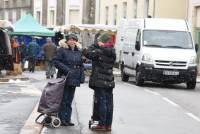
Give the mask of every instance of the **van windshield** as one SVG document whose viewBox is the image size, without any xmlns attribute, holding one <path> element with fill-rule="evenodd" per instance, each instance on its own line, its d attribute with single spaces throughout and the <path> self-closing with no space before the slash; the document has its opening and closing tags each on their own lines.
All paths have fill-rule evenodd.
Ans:
<svg viewBox="0 0 200 134">
<path fill-rule="evenodd" d="M 189 32 L 181 31 L 175 31 L 157 30 L 144 30 L 143 38 L 143 42 L 144 46 L 149 47 L 154 47 L 171 48 L 178 48 L 187 49 L 191 49 L 193 48 L 191 36 Z"/>
</svg>

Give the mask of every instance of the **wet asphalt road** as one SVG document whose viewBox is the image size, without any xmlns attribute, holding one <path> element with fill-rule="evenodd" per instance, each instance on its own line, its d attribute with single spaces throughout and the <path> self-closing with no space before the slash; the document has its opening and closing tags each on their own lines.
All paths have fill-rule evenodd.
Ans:
<svg viewBox="0 0 200 134">
<path fill-rule="evenodd" d="M 109 134 L 160 134 L 199 134 L 200 130 L 200 100 L 199 102 L 200 94 L 200 83 L 197 84 L 196 90 L 188 90 L 185 88 L 185 84 L 171 85 L 164 85 L 153 83 L 147 83 L 142 87 L 136 86 L 134 80 L 130 80 L 129 82 L 122 82 L 118 79 L 116 79 L 116 86 L 114 90 L 114 114 L 112 132 L 106 132 Z M 100 132 L 95 132 L 88 129 L 88 121 L 90 120 L 92 111 L 92 107 L 93 91 L 88 88 L 88 83 L 81 85 L 81 88 L 77 88 L 73 105 L 73 109 L 72 120 L 76 125 L 73 127 L 61 127 L 57 129 L 45 128 L 43 129 L 42 134 L 103 134 Z"/>
<path fill-rule="evenodd" d="M 195 90 L 185 90 L 185 84 L 171 85 L 166 86 L 154 83 L 147 83 L 142 87 L 136 87 L 133 79 L 125 83 L 120 81 L 119 79 L 116 79 L 116 87 L 114 91 L 115 98 L 114 121 L 112 134 L 130 133 L 131 134 L 134 132 L 143 134 L 150 133 L 158 134 L 162 133 L 171 134 L 173 133 L 178 134 L 182 134 L 183 131 L 187 132 L 191 131 L 194 134 L 198 133 L 200 124 L 198 120 L 200 117 L 200 105 L 199 101 L 200 95 L 200 83 L 198 83 Z M 45 78 L 41 78 L 40 74 L 34 76 L 41 79 L 39 80 L 31 80 L 30 82 L 14 84 L 0 84 L 0 134 L 18 134 L 32 111 L 40 96 L 41 91 L 46 82 Z M 96 133 L 88 130 L 88 120 L 90 119 L 92 108 L 92 98 L 93 92 L 88 87 L 87 83 L 81 86 L 83 87 L 77 89 L 73 109 L 73 121 L 77 126 L 69 128 L 63 127 L 56 129 L 43 128 L 43 134 L 65 134 L 69 133 L 80 134 L 91 134 Z M 168 131 L 164 131 L 165 129 L 169 129 Z M 158 127 L 157 129 L 153 127 Z"/>
</svg>

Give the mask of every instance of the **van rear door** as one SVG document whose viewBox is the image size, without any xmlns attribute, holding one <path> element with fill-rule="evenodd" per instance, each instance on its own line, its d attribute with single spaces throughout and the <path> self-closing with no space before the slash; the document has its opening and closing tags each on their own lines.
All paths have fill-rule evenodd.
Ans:
<svg viewBox="0 0 200 134">
<path fill-rule="evenodd" d="M 0 70 L 4 70 L 2 69 L 9 70 L 13 70 L 13 62 L 12 55 L 11 46 L 8 34 L 7 35 L 7 31 L 1 28 L 0 29 Z"/>
</svg>

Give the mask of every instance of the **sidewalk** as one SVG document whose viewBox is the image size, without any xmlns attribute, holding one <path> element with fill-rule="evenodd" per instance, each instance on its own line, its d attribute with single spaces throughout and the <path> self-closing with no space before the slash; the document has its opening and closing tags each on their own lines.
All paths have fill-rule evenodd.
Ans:
<svg viewBox="0 0 200 134">
<path fill-rule="evenodd" d="M 2 77 L 0 77 L 0 83 L 16 83 L 22 81 L 28 81 L 29 79 L 30 78 L 23 75 L 19 74 L 20 75 L 6 75 Z"/>
</svg>

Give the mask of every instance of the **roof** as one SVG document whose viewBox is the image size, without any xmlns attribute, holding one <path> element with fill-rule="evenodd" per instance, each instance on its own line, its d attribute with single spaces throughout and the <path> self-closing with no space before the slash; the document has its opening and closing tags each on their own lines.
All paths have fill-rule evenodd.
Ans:
<svg viewBox="0 0 200 134">
<path fill-rule="evenodd" d="M 128 21 L 128 25 L 132 27 L 139 27 L 146 30 L 167 30 L 184 31 L 188 31 L 188 29 L 190 30 L 186 21 L 185 20 L 177 19 L 172 19 L 156 18 L 146 18 L 144 19 L 131 19 Z"/>
<path fill-rule="evenodd" d="M 185 20 L 177 19 L 155 19 L 157 18 L 152 19 L 148 18 L 150 19 L 145 19 L 145 29 L 154 29 L 169 30 L 184 31 L 188 31 L 188 27 L 186 22 Z"/>
<path fill-rule="evenodd" d="M 49 30 L 38 23 L 32 16 L 32 15 L 29 14 L 22 17 L 22 18 L 15 23 L 14 22 L 13 28 L 14 26 L 14 32 L 12 32 L 9 34 L 16 35 L 23 35 L 38 36 L 54 36 L 56 32 Z"/>
</svg>

